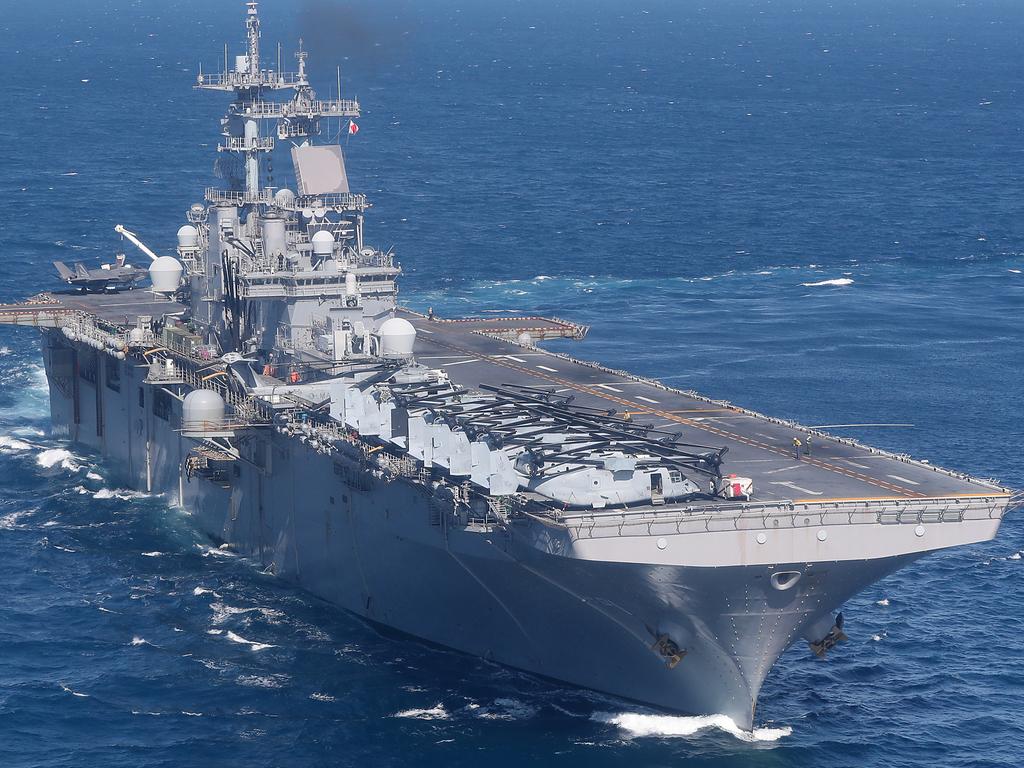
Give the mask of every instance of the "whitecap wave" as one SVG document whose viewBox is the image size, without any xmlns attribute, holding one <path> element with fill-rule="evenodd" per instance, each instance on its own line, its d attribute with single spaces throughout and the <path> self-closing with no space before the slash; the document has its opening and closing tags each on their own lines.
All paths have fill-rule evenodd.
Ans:
<svg viewBox="0 0 1024 768">
<path fill-rule="evenodd" d="M 840 287 L 850 285 L 856 282 L 851 278 L 844 277 L 842 278 L 829 279 L 815 282 L 807 282 L 801 283 L 802 286 L 809 287 L 825 287 L 823 286 Z"/>
<path fill-rule="evenodd" d="M 0 435 L 0 450 L 7 452 L 11 452 L 29 450 L 36 447 L 24 441 L 8 435 Z"/>
<path fill-rule="evenodd" d="M 477 716 L 483 719 L 500 720 L 522 720 L 532 718 L 537 712 L 537 708 L 514 698 L 497 698 L 492 706 L 475 708 Z"/>
<path fill-rule="evenodd" d="M 395 713 L 390 717 L 399 718 L 408 718 L 426 720 L 441 720 L 448 719 L 450 716 L 442 704 L 438 703 L 434 707 L 428 708 L 417 708 L 405 710 Z"/>
<path fill-rule="evenodd" d="M 139 636 L 134 636 L 130 642 L 130 646 L 152 645 L 146 639 Z"/>
<path fill-rule="evenodd" d="M 43 468 L 50 469 L 59 464 L 63 468 L 72 472 L 76 472 L 81 468 L 76 459 L 78 458 L 71 451 L 61 448 L 52 448 L 40 452 L 36 458 L 37 464 Z"/>
<path fill-rule="evenodd" d="M 160 557 L 166 554 L 159 551 L 151 551 L 149 552 L 142 552 L 140 556 L 151 557 Z"/>
<path fill-rule="evenodd" d="M 278 689 L 283 687 L 288 680 L 287 676 L 281 675 L 270 675 L 266 676 L 254 675 L 241 675 L 236 680 L 237 684 L 247 687 L 252 687 L 270 689 Z"/>
<path fill-rule="evenodd" d="M 125 489 L 116 489 L 102 488 L 93 494 L 93 498 L 100 500 L 108 499 L 129 500 L 144 498 L 148 495 L 146 493 Z"/>
<path fill-rule="evenodd" d="M 887 607 L 891 604 L 887 597 L 876 601 L 876 605 L 883 607 Z"/>
<path fill-rule="evenodd" d="M 276 647 L 275 645 L 253 641 L 244 638 L 229 630 L 225 633 L 228 639 L 236 643 L 249 645 L 252 651 L 259 651 Z"/>
<path fill-rule="evenodd" d="M 0 516 L 0 530 L 15 530 L 23 527 L 18 524 L 19 520 L 30 513 L 27 511 L 15 511 L 2 516 Z"/>
<path fill-rule="evenodd" d="M 62 690 L 74 696 L 84 698 L 90 696 L 87 694 L 75 691 L 62 683 L 59 684 Z"/>
<path fill-rule="evenodd" d="M 722 714 L 698 716 L 676 716 L 638 713 L 618 713 L 596 712 L 590 717 L 594 721 L 616 726 L 632 737 L 684 737 L 691 736 L 710 728 L 719 729 L 742 741 L 751 742 L 773 742 L 791 734 L 793 729 L 787 726 L 775 728 L 761 727 L 748 731 L 741 729 L 732 718 Z"/>
<path fill-rule="evenodd" d="M 318 692 L 314 692 L 308 697 L 312 700 L 322 702 L 332 702 L 336 701 L 335 697 L 328 694 Z"/>
</svg>

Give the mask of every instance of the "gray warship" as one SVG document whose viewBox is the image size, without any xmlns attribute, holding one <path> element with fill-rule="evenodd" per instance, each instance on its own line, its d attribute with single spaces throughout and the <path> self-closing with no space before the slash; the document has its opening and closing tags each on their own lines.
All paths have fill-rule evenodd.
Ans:
<svg viewBox="0 0 1024 768">
<path fill-rule="evenodd" d="M 519 669 L 680 713 L 729 715 L 741 728 L 752 728 L 759 689 L 780 653 L 803 639 L 810 659 L 825 656 L 846 637 L 839 608 L 851 595 L 931 551 L 992 539 L 1015 496 L 996 484 L 541 348 L 547 338 L 583 338 L 586 327 L 556 318 L 449 319 L 415 313 L 397 303 L 398 263 L 366 238 L 367 197 L 351 190 L 341 145 L 317 140 L 329 125 L 351 133 L 361 109 L 357 100 L 316 96 L 300 45 L 294 73 L 261 64 L 258 3 L 246 3 L 246 49 L 214 73 L 199 72 L 194 88 L 232 94 L 217 150 L 228 181 L 186 211 L 174 254 L 158 255 L 120 224 L 116 231 L 147 254 L 150 287 L 136 287 L 120 256 L 111 275 L 76 267 L 60 275 L 76 286 L 0 307 L 0 322 L 35 327 L 41 334 L 54 434 L 96 450 L 132 487 L 162 495 L 189 514 L 197 529 L 319 597 L 375 624 Z M 260 178 L 269 157 L 285 149 L 293 164 L 292 188 L 271 188 Z"/>
</svg>

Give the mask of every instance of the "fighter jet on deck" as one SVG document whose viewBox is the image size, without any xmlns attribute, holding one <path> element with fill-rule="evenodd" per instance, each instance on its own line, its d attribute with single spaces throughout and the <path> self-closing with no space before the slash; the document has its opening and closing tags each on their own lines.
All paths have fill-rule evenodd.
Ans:
<svg viewBox="0 0 1024 768">
<path fill-rule="evenodd" d="M 113 264 L 104 264 L 96 269 L 90 269 L 81 263 L 75 263 L 72 268 L 59 260 L 53 263 L 63 281 L 87 292 L 115 291 L 134 288 L 136 283 L 147 277 L 149 271 L 126 264 L 124 254 L 117 254 Z"/>
</svg>

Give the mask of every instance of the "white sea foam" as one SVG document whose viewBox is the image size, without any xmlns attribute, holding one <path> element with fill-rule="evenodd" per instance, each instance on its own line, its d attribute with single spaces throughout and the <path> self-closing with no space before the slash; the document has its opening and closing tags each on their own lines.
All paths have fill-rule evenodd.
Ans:
<svg viewBox="0 0 1024 768">
<path fill-rule="evenodd" d="M 9 452 L 29 450 L 35 447 L 24 441 L 8 435 L 0 435 L 0 450 Z"/>
<path fill-rule="evenodd" d="M 236 682 L 240 685 L 248 687 L 253 687 L 269 689 L 277 689 L 282 688 L 287 681 L 288 677 L 283 675 L 277 676 L 242 675 L 237 678 Z"/>
<path fill-rule="evenodd" d="M 792 733 L 792 729 L 788 727 L 771 728 L 765 727 L 755 728 L 751 731 L 742 730 L 730 717 L 721 714 L 700 716 L 677 716 L 635 713 L 621 713 L 595 712 L 590 718 L 595 721 L 613 725 L 626 732 L 630 737 L 685 737 L 694 735 L 703 730 L 716 727 L 742 741 L 751 742 L 769 742 L 776 741 Z"/>
<path fill-rule="evenodd" d="M 270 648 L 276 647 L 275 645 L 257 642 L 246 639 L 229 630 L 226 634 L 227 638 L 232 641 L 241 644 L 245 644 L 249 645 L 252 651 L 259 651 Z"/>
<path fill-rule="evenodd" d="M 103 477 L 97 473 L 90 470 L 86 475 L 87 479 L 95 481 L 102 481 Z"/>
<path fill-rule="evenodd" d="M 21 527 L 18 522 L 21 518 L 29 514 L 27 511 L 16 511 L 0 516 L 0 530 L 15 530 Z"/>
<path fill-rule="evenodd" d="M 856 282 L 851 278 L 844 277 L 842 278 L 838 278 L 825 280 L 814 282 L 809 282 L 801 283 L 802 286 L 809 287 L 820 287 L 825 286 L 840 287 L 850 285 Z"/>
<path fill-rule="evenodd" d="M 193 589 L 193 596 L 201 596 L 204 594 L 211 594 L 217 597 L 220 597 L 214 590 L 200 586 Z"/>
<path fill-rule="evenodd" d="M 1011 273 L 1016 274 L 1022 274 L 1022 270 L 1018 269 L 1012 269 L 1007 270 Z"/>
<path fill-rule="evenodd" d="M 6 356 L 11 354 L 11 351 L 9 347 L 5 346 L 0 346 L 0 356 Z"/>
<path fill-rule="evenodd" d="M 884 607 L 889 607 L 890 603 L 889 599 L 886 597 L 876 601 L 876 605 Z"/>
<path fill-rule="evenodd" d="M 1012 554 L 1006 559 L 1013 560 L 1019 560 L 1023 557 L 1022 556 L 1021 552 L 1016 552 Z"/>
<path fill-rule="evenodd" d="M 90 696 L 87 694 L 75 691 L 70 688 L 62 683 L 59 684 L 62 690 L 75 696 L 84 698 Z"/>
<path fill-rule="evenodd" d="M 164 553 L 157 551 L 152 551 L 148 552 L 142 552 L 140 556 L 151 557 L 159 557 L 164 555 Z"/>
<path fill-rule="evenodd" d="M 500 720 L 520 720 L 532 718 L 537 712 L 537 708 L 514 698 L 497 698 L 492 706 L 479 708 L 477 716 L 483 719 Z"/>
<path fill-rule="evenodd" d="M 312 700 L 322 702 L 333 702 L 336 700 L 335 697 L 328 694 L 318 692 L 314 692 L 308 697 Z"/>
<path fill-rule="evenodd" d="M 237 553 L 221 548 L 206 547 L 202 545 L 196 544 L 196 547 L 202 550 L 202 556 L 205 557 L 215 556 L 220 557 L 238 557 Z"/>
<path fill-rule="evenodd" d="M 152 645 L 148 641 L 143 638 L 139 636 L 133 636 L 130 645 L 135 646 L 148 645 Z"/>
<path fill-rule="evenodd" d="M 442 704 L 438 703 L 433 708 L 415 709 L 410 709 L 401 711 L 393 714 L 392 717 L 399 718 L 408 718 L 426 720 L 441 720 L 448 719 L 450 716 Z"/>
<path fill-rule="evenodd" d="M 63 468 L 72 472 L 77 472 L 80 468 L 79 464 L 75 461 L 76 457 L 69 450 L 60 448 L 54 448 L 45 450 L 39 453 L 36 459 L 38 465 L 45 468 L 49 469 L 59 464 Z"/>
<path fill-rule="evenodd" d="M 187 711 L 182 710 L 181 714 L 192 717 L 201 717 L 202 713 Z"/>
<path fill-rule="evenodd" d="M 145 493 L 126 489 L 116 489 L 102 488 L 93 494 L 93 498 L 101 500 L 110 499 L 129 500 L 143 498 L 147 496 Z"/>
</svg>

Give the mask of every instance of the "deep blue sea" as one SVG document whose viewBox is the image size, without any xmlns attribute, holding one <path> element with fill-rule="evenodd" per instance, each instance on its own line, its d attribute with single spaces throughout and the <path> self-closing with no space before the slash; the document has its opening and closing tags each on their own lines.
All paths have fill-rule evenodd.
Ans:
<svg viewBox="0 0 1024 768">
<path fill-rule="evenodd" d="M 358 95 L 365 113 L 347 147 L 351 180 L 374 199 L 369 239 L 395 250 L 404 267 L 403 301 L 450 315 L 507 311 L 558 315 L 591 325 L 588 339 L 553 347 L 807 424 L 908 423 L 913 427 L 835 430 L 872 443 L 1024 488 L 1021 405 L 1024 394 L 1024 10 L 1019 1 L 885 0 L 642 0 L 404 1 L 265 0 L 264 53 L 272 61 L 281 39 L 287 61 L 299 35 L 310 52 L 315 85 L 326 95 L 341 65 L 344 96 Z M 1018 762 L 1024 748 L 1024 516 L 1012 514 L 992 543 L 934 555 L 872 587 L 844 607 L 851 639 L 822 663 L 797 646 L 780 660 L 761 694 L 757 739 L 730 731 L 728 723 L 664 715 L 401 639 L 389 638 L 209 544 L 168 501 L 128 492 L 102 459 L 51 438 L 36 334 L 0 327 L 0 766 L 612 766 L 995 766 Z M 55 286 L 51 260 L 100 260 L 119 246 L 112 226 L 122 222 L 160 250 L 170 250 L 185 210 L 211 179 L 224 97 L 190 90 L 199 62 L 216 71 L 225 40 L 241 50 L 241 0 L 63 0 L 58 3 L 1 1 L 0 66 L 5 85 L 0 133 L 0 302 Z"/>
</svg>

